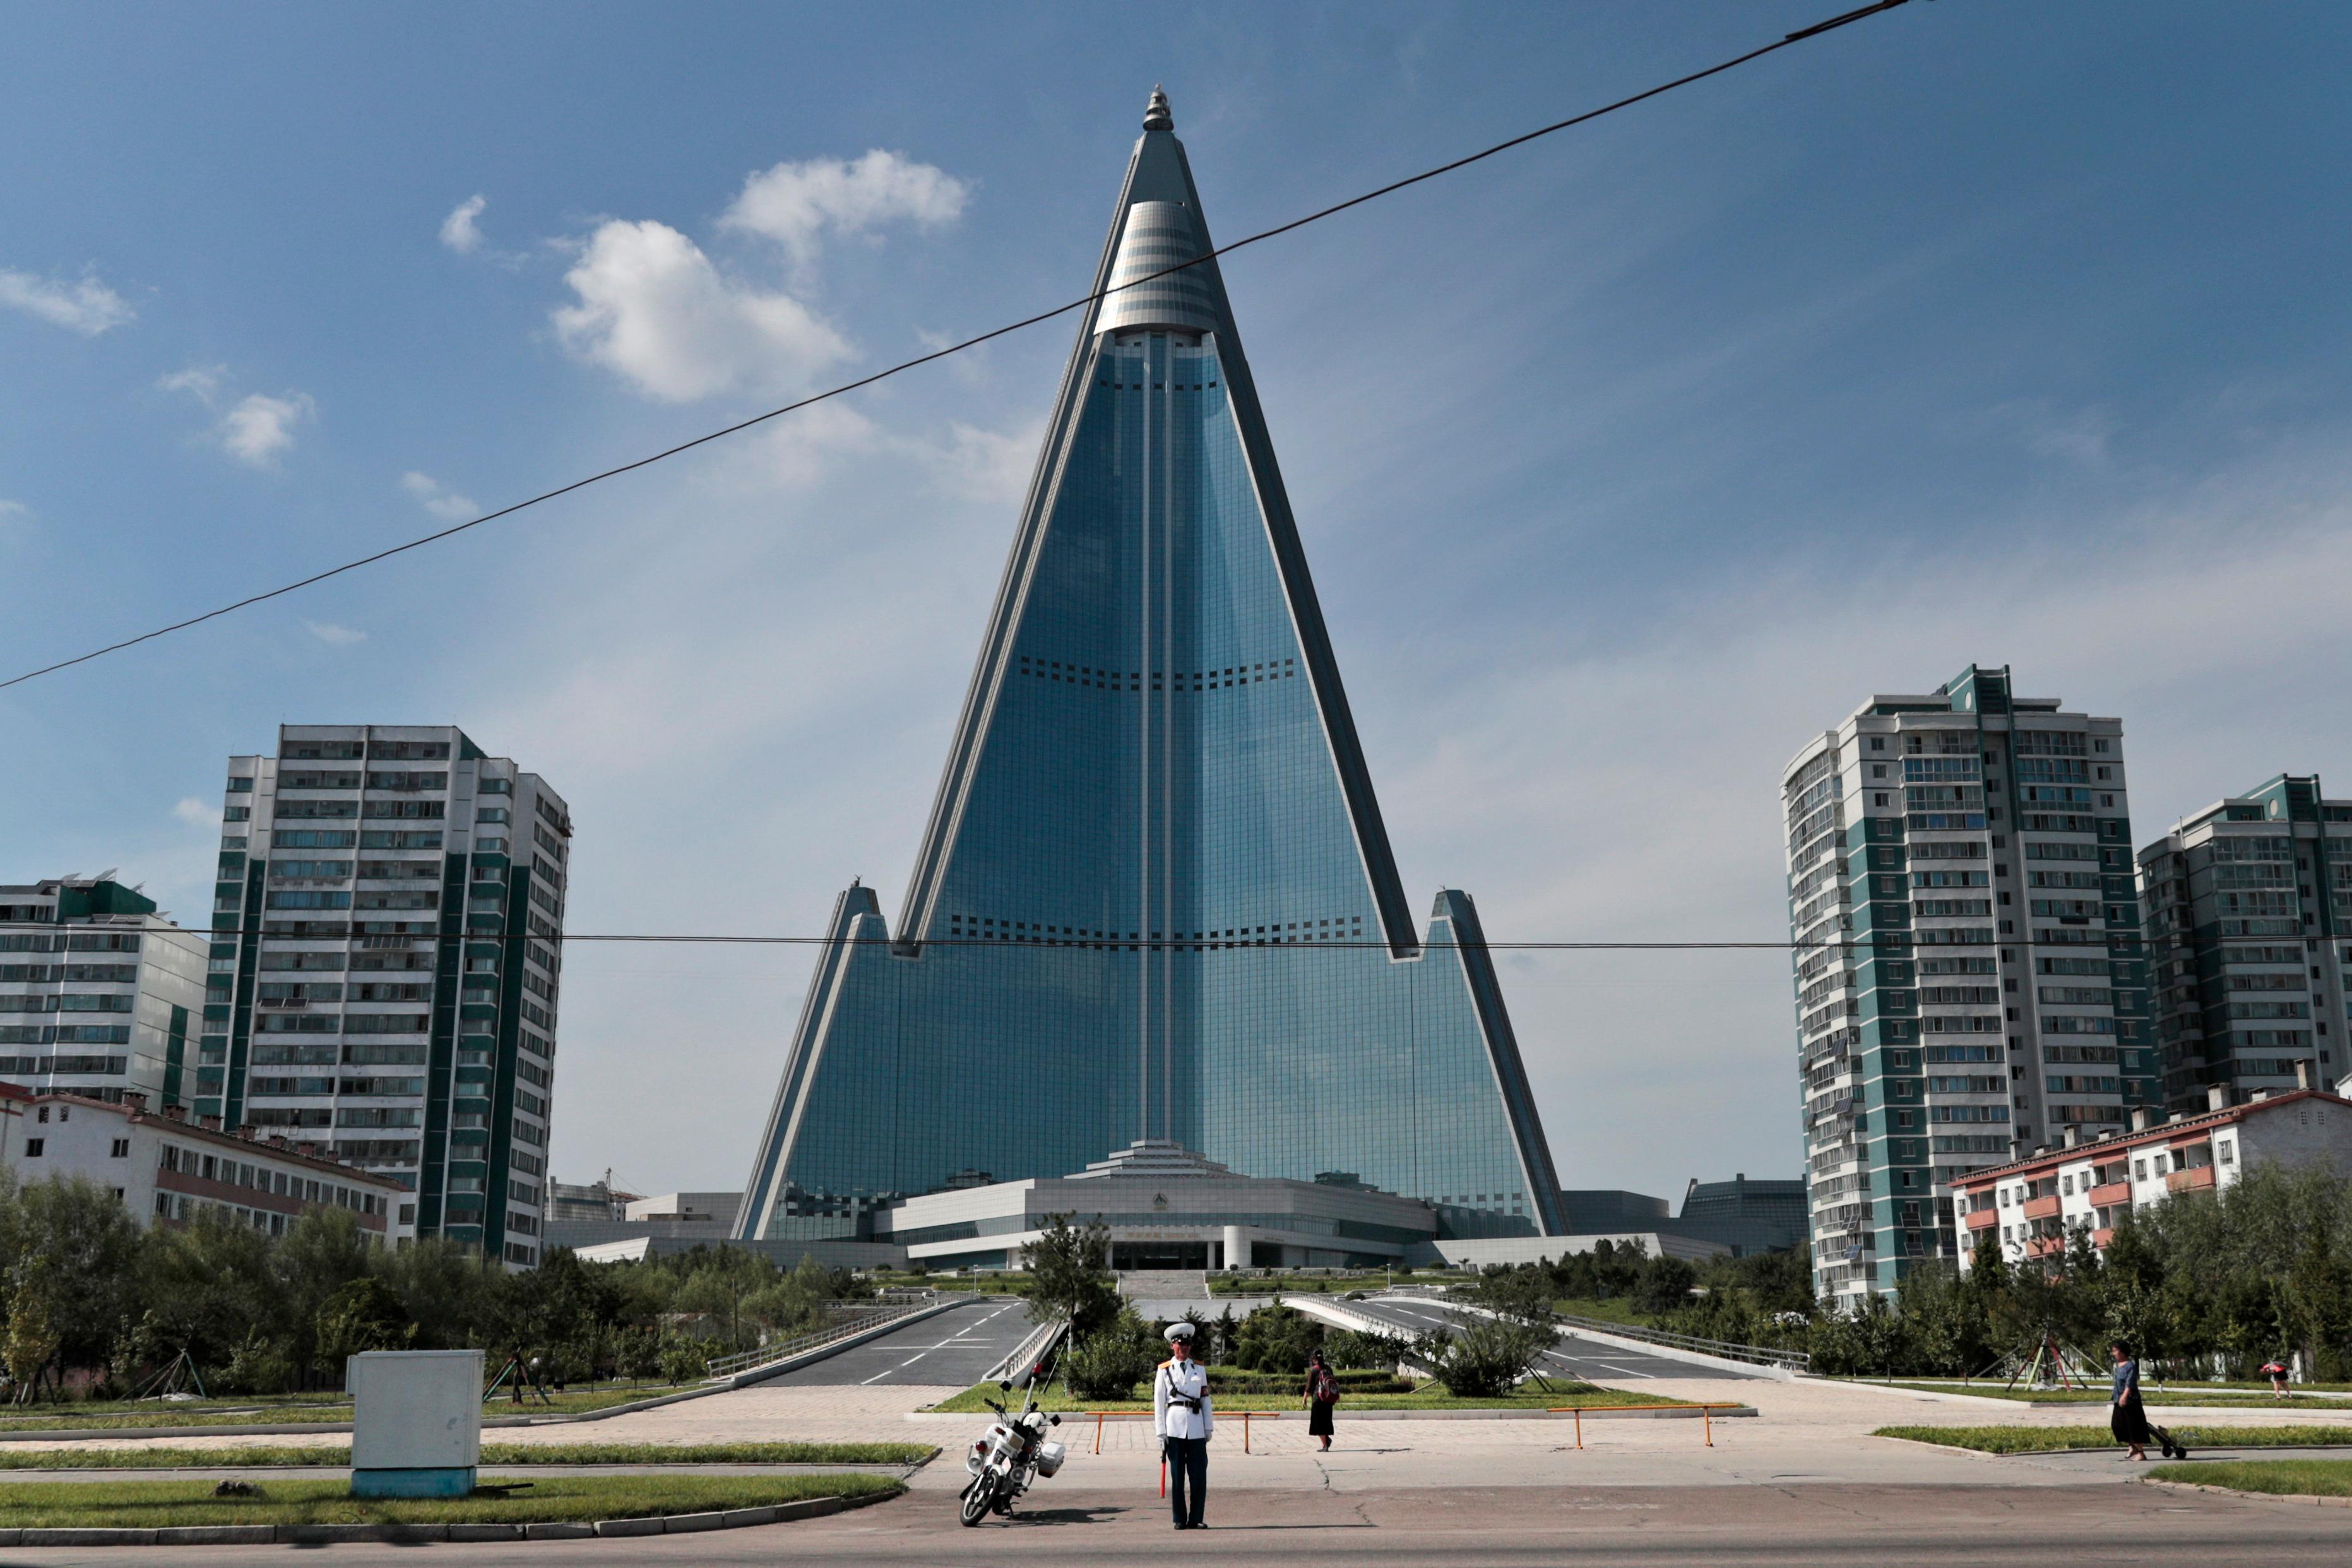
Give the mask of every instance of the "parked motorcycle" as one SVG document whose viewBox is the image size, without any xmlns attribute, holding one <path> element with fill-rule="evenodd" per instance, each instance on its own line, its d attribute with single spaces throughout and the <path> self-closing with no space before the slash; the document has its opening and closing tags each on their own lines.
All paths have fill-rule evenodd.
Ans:
<svg viewBox="0 0 2352 1568">
<path fill-rule="evenodd" d="M 1045 1439 L 1047 1427 L 1059 1425 L 1060 1415 L 1044 1414 L 1036 1408 L 1035 1379 L 1031 1379 L 1022 1412 L 1010 1415 L 1003 1403 L 982 1399 L 999 1416 L 965 1454 L 965 1466 L 971 1478 L 960 1495 L 961 1522 L 974 1527 L 990 1512 L 1006 1516 L 1039 1476 L 1050 1478 L 1059 1470 L 1067 1451 L 1063 1444 Z M 1013 1384 L 1002 1381 L 999 1391 L 1009 1394 Z"/>
</svg>

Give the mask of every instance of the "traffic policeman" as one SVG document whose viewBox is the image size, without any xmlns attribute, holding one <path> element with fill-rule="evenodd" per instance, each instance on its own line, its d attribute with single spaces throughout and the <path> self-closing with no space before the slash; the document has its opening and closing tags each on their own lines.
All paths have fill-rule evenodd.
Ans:
<svg viewBox="0 0 2352 1568">
<path fill-rule="evenodd" d="M 1174 1529 L 1203 1529 L 1208 1443 L 1213 1433 L 1214 1418 L 1205 1367 L 1192 1358 L 1193 1324 L 1180 1321 L 1166 1329 L 1171 1357 L 1157 1367 L 1154 1381 L 1154 1415 L 1170 1478 L 1168 1491 Z"/>
</svg>

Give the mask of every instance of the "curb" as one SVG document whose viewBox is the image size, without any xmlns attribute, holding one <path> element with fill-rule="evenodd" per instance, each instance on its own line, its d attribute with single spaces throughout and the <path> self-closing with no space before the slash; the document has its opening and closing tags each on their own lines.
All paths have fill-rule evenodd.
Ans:
<svg viewBox="0 0 2352 1568">
<path fill-rule="evenodd" d="M 2352 1495 L 2288 1494 L 2247 1490 L 2208 1484 L 2168 1480 L 2148 1477 L 2140 1477 L 2141 1484 L 2169 1489 L 2187 1490 L 2251 1500 L 2281 1503 L 2352 1508 Z"/>
<path fill-rule="evenodd" d="M 853 1499 L 833 1497 L 737 1510 L 589 1521 L 508 1522 L 431 1524 L 384 1523 L 196 1526 L 144 1528 L 40 1528 L 0 1529 L 0 1547 L 271 1544 L 308 1545 L 358 1542 L 404 1543 L 436 1542 L 487 1542 L 658 1535 L 757 1526 L 826 1516 L 883 1500 L 896 1492 Z"/>
</svg>

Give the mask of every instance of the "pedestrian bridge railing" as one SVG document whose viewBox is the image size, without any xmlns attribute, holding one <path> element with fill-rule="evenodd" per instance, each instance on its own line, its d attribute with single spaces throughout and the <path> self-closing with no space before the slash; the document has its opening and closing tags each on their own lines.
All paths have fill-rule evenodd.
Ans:
<svg viewBox="0 0 2352 1568">
<path fill-rule="evenodd" d="M 782 1361 L 926 1310 L 937 1303 L 936 1292 L 896 1292 L 870 1300 L 876 1310 L 860 1310 L 819 1331 L 709 1361 L 706 1374 L 708 1381 L 720 1381 L 754 1368 Z M 862 1309 L 869 1305 L 868 1300 L 848 1304 Z"/>
<path fill-rule="evenodd" d="M 1569 1314 L 1558 1314 L 1556 1320 L 1563 1329 L 1585 1331 L 1754 1364 L 1784 1368 L 1795 1372 L 1810 1372 L 1809 1353 L 1774 1347 L 1755 1346 L 1679 1334 L 1641 1326 Z"/>
</svg>

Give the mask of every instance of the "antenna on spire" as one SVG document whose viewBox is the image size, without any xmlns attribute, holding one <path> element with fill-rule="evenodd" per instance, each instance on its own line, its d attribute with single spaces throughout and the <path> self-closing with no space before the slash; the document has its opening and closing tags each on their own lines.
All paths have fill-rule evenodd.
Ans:
<svg viewBox="0 0 2352 1568">
<path fill-rule="evenodd" d="M 1156 83 L 1149 102 L 1142 128 L 1148 132 L 1158 131 L 1164 132 L 1172 131 L 1172 118 L 1165 91 Z"/>
</svg>

